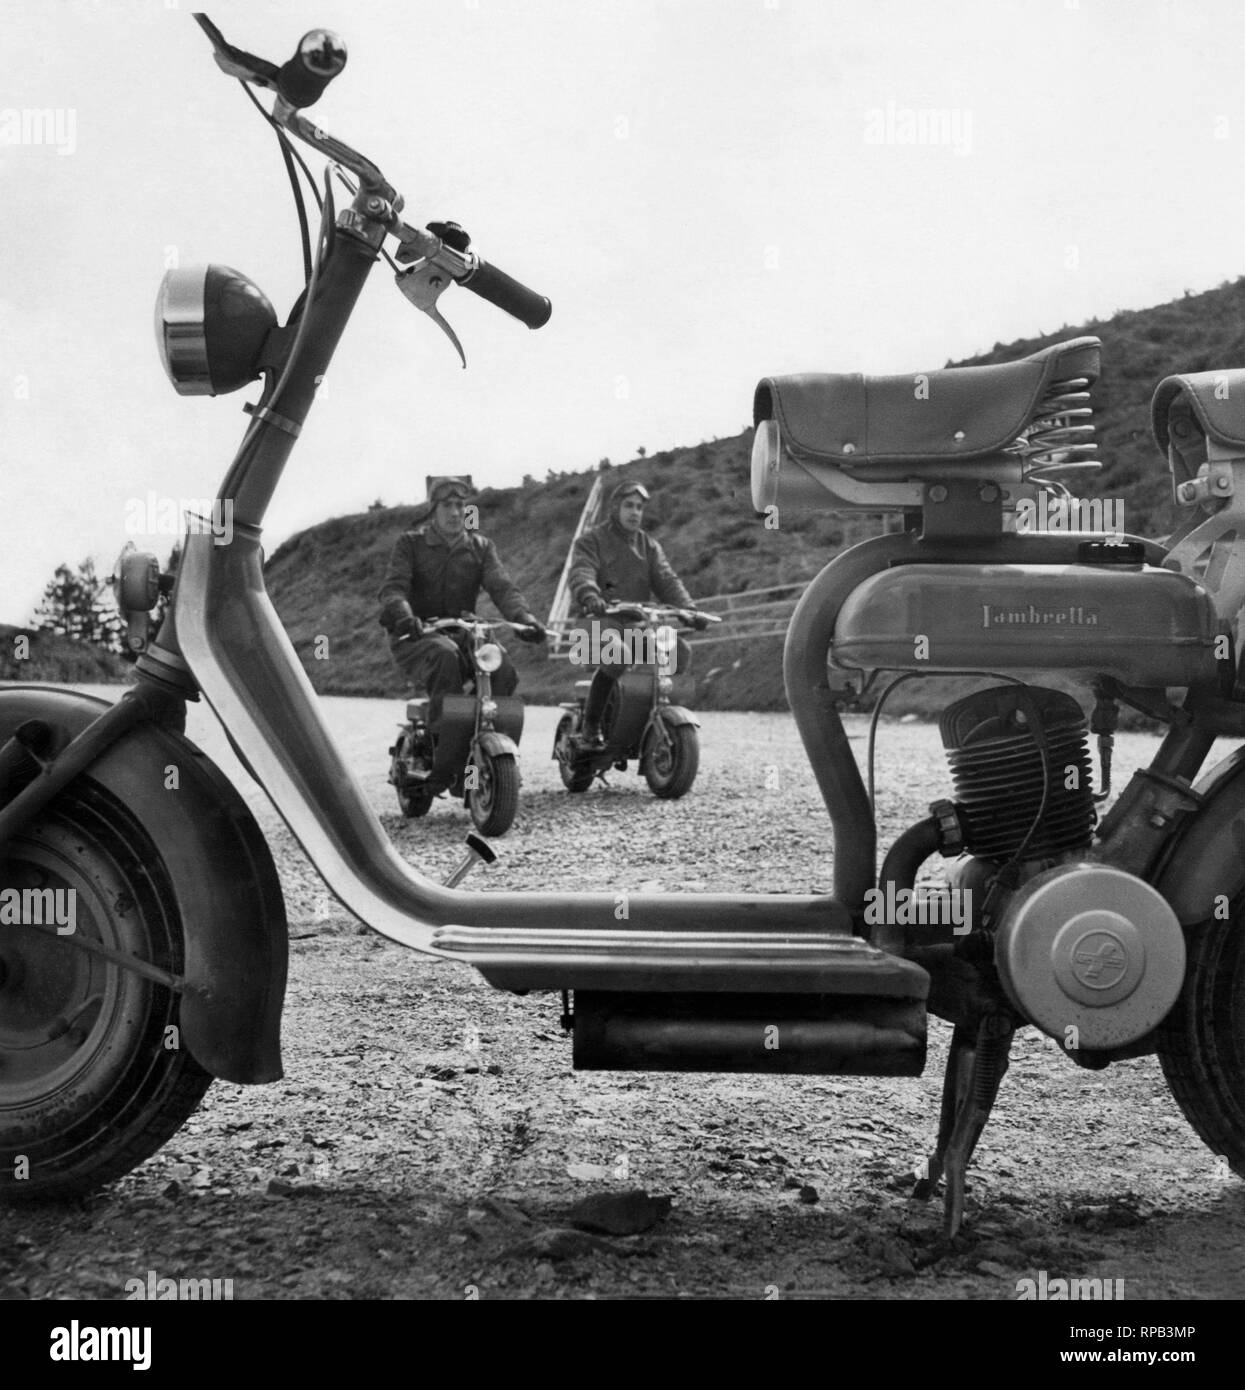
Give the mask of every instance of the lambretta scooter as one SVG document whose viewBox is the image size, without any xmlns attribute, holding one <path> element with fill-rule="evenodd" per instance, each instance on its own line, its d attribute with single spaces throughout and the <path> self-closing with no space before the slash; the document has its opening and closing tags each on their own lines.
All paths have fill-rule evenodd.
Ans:
<svg viewBox="0 0 1245 1390">
<path fill-rule="evenodd" d="M 521 781 L 517 752 L 524 721 L 524 703 L 518 695 L 501 696 L 492 694 L 492 674 L 501 667 L 504 652 L 493 636 L 502 628 L 531 631 L 527 624 L 482 621 L 470 614 L 462 618 L 424 620 L 423 633 L 445 633 L 463 638 L 464 661 L 469 661 L 472 675 L 464 684 L 463 694 L 444 694 L 436 718 L 430 718 L 430 699 L 424 695 L 407 701 L 406 719 L 390 752 L 389 779 L 405 817 L 425 816 L 433 803 L 426 789 L 430 776 L 446 782 L 451 797 L 461 797 L 481 835 L 503 835 L 511 826 L 517 811 Z"/>
<path fill-rule="evenodd" d="M 388 940 L 474 968 L 501 991 L 572 993 L 573 1061 L 577 1068 L 916 1076 L 926 1063 L 927 1008 L 955 1025 L 938 1135 L 919 1195 L 945 1177 L 947 1230 L 962 1223 L 966 1168 L 1004 1073 L 1013 1032 L 1029 1024 L 1054 1039 L 1069 1064 L 1093 1068 L 1156 1052 L 1173 1094 L 1207 1145 L 1245 1175 L 1245 749 L 1195 781 L 1217 736 L 1245 737 L 1238 619 L 1245 591 L 1245 369 L 1167 378 L 1154 397 L 1154 426 L 1189 521 L 1167 542 L 1045 526 L 1072 466 L 1088 462 L 1099 341 L 1079 338 L 1006 364 L 899 376 L 810 375 L 765 379 L 756 393 L 752 500 L 769 517 L 807 508 L 900 514 L 906 528 L 845 549 L 808 586 L 791 619 L 783 660 L 787 695 L 834 830 L 831 894 L 633 894 L 620 922 L 614 893 L 474 893 L 435 883 L 398 855 L 325 727 L 311 685 L 265 593 L 260 542 L 265 511 L 358 295 L 388 236 L 396 237 L 400 287 L 428 314 L 453 281 L 539 327 L 550 304 L 446 238 L 401 221 L 401 200 L 376 167 L 301 114 L 345 62 L 337 39 L 314 30 L 281 68 L 233 48 L 201 17 L 224 71 L 275 93 L 273 123 L 353 173 L 358 189 L 338 218 L 327 195 L 307 285 L 284 327 L 253 283 L 224 267 L 167 273 L 158 321 L 165 364 L 181 392 L 221 393 L 264 379 L 240 448 L 219 491 L 236 518 L 230 544 L 191 527 L 162 626 L 149 632 L 160 585 L 153 560 L 129 555 L 119 574 L 138 680 L 115 705 L 42 685 L 0 690 L 0 1192 L 8 1199 L 77 1193 L 131 1169 L 177 1131 L 215 1076 L 243 1084 L 279 1079 L 287 923 L 271 854 L 244 801 L 183 733 L 185 701 L 204 698 L 340 903 Z M 950 703 L 940 722 L 956 790 L 898 838 L 876 869 L 876 820 L 839 714 L 842 703 L 887 669 L 905 676 L 994 671 L 1001 684 Z M 1158 750 L 1095 827 L 1119 704 L 1142 709 L 1168 725 Z M 1037 669 L 1089 677 L 1103 770 L 1096 794 L 1080 705 L 1019 676 Z M 951 860 L 950 887 L 921 897 L 915 879 L 933 855 Z M 72 930 L 43 921 L 41 905 L 74 894 Z"/>
<path fill-rule="evenodd" d="M 619 631 L 597 628 L 602 644 L 615 644 L 623 669 L 612 678 L 599 669 L 591 678 L 577 681 L 578 699 L 559 706 L 566 711 L 556 728 L 552 756 L 557 762 L 561 779 L 568 792 L 582 793 L 608 770 L 625 771 L 629 760 L 638 760 L 637 768 L 656 797 L 676 800 L 692 788 L 699 766 L 699 722 L 688 708 L 670 702 L 677 661 L 678 637 L 674 621 L 692 627 L 695 614 L 682 608 L 615 603 L 606 606 L 603 617 L 628 624 Z M 610 687 L 606 695 L 598 694 L 600 713 L 599 737 L 588 737 L 584 727 L 585 711 L 594 683 Z M 719 615 L 701 614 L 702 620 L 721 622 Z"/>
</svg>

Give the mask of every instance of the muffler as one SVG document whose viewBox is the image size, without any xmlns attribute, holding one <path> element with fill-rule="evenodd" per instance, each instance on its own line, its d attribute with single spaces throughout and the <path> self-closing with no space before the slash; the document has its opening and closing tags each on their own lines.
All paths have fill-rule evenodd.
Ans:
<svg viewBox="0 0 1245 1390">
<path fill-rule="evenodd" d="M 573 1015 L 573 1066 L 579 1070 L 631 1070 L 781 1074 L 917 1076 L 923 1071 L 926 1052 L 926 1009 L 923 1000 L 853 995 L 646 994 L 575 991 Z"/>
</svg>

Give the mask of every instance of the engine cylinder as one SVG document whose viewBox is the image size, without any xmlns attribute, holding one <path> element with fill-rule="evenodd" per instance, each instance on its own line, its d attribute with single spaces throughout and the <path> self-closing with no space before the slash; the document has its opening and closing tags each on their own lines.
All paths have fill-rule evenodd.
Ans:
<svg viewBox="0 0 1245 1390">
<path fill-rule="evenodd" d="M 974 693 L 947 708 L 940 721 L 940 731 L 952 773 L 968 853 L 990 860 L 1007 860 L 1021 848 L 1041 809 L 1044 787 L 1047 792 L 1045 811 L 1026 848 L 1025 858 L 1038 859 L 1088 848 L 1095 818 L 1086 719 L 1077 701 L 1063 692 L 1031 686 L 1005 685 Z M 1047 745 L 1047 772 L 1033 727 L 1036 715 Z"/>
</svg>

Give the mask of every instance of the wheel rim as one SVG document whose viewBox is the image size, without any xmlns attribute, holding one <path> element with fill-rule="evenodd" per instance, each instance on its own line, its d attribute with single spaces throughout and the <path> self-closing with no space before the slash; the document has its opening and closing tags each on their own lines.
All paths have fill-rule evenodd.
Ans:
<svg viewBox="0 0 1245 1390">
<path fill-rule="evenodd" d="M 486 756 L 481 762 L 471 764 L 477 769 L 477 787 L 471 794 L 472 805 L 480 819 L 485 819 L 491 813 L 495 791 L 495 783 L 492 760 Z"/>
<path fill-rule="evenodd" d="M 657 720 L 651 728 L 648 738 L 648 764 L 655 776 L 662 780 L 668 780 L 674 772 L 674 746 L 668 730 Z"/>
<path fill-rule="evenodd" d="M 128 1031 L 143 1016 L 149 984 L 141 978 L 75 948 L 70 942 L 23 926 L 6 926 L 0 939 L 0 1058 L 0 1110 L 44 1099 L 69 1086 L 83 1071 L 101 1064 L 102 1056 L 119 1034 Z M 140 931 L 126 931 L 125 915 L 138 913 L 123 881 L 100 870 L 97 878 L 85 876 L 75 867 L 69 852 L 74 836 L 44 822 L 29 837 L 15 841 L 2 872 L 3 887 L 50 889 L 61 894 L 73 890 L 75 932 L 118 949 L 148 954 Z M 117 1048 L 114 1067 L 118 1077 L 123 1070 L 125 1048 Z"/>
<path fill-rule="evenodd" d="M 570 742 L 570 735 L 573 724 L 573 716 L 567 715 L 560 721 L 555 734 L 555 754 L 564 778 L 564 780 L 574 775 L 575 770 L 573 752 Z"/>
<path fill-rule="evenodd" d="M 430 769 L 430 755 L 422 740 L 406 728 L 401 731 L 391 765 L 390 781 L 395 787 L 400 809 L 409 819 L 419 811 L 418 791 Z M 416 776 L 417 771 L 425 776 Z"/>
</svg>

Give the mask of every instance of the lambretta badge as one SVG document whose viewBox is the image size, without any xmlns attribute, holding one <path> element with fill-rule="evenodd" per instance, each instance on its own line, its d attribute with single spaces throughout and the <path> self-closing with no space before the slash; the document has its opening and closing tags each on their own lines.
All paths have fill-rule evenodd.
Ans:
<svg viewBox="0 0 1245 1390">
<path fill-rule="evenodd" d="M 1122 943 L 1114 933 L 1098 930 L 1084 934 L 1072 950 L 1072 971 L 1076 978 L 1089 988 L 1108 989 L 1118 983 L 1127 969 L 1128 959 Z"/>
<path fill-rule="evenodd" d="M 1098 609 L 1076 604 L 1042 609 L 1031 603 L 1025 606 L 1015 607 L 1000 604 L 982 603 L 981 608 L 983 629 L 1007 627 L 1066 627 L 1093 628 L 1099 626 L 1099 613 Z"/>
</svg>

